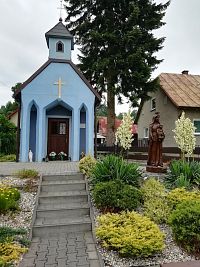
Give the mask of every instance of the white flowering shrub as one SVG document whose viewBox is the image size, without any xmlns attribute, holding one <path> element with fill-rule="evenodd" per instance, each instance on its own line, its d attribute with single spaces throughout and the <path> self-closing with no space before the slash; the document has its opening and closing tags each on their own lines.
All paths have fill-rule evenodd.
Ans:
<svg viewBox="0 0 200 267">
<path fill-rule="evenodd" d="M 185 118 L 185 114 L 183 111 L 180 119 L 178 119 L 175 123 L 176 126 L 174 130 L 172 131 L 176 134 L 175 135 L 174 137 L 177 144 L 181 151 L 182 155 L 182 159 L 186 158 L 185 157 L 185 153 L 189 155 L 187 156 L 191 156 L 192 155 L 195 148 L 196 143 L 196 139 L 194 135 L 196 129 L 193 124 L 189 118 Z"/>
<path fill-rule="evenodd" d="M 130 110 L 128 113 L 123 115 L 123 119 L 121 124 L 118 128 L 115 135 L 116 141 L 116 143 L 119 143 L 124 150 L 126 150 L 130 149 L 132 141 L 133 141 L 132 126 L 132 118 L 130 112 Z"/>
</svg>

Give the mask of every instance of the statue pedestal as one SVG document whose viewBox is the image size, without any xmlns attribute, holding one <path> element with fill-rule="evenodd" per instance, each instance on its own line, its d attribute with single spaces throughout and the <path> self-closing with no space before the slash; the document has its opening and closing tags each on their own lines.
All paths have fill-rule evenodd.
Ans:
<svg viewBox="0 0 200 267">
<path fill-rule="evenodd" d="M 155 166 L 148 166 L 147 164 L 146 169 L 147 172 L 158 173 L 166 173 L 167 171 L 167 167 Z"/>
</svg>

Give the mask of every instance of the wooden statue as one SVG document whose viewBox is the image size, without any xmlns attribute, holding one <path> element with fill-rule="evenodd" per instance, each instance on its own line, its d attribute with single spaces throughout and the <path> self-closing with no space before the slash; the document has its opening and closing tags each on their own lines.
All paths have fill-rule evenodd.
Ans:
<svg viewBox="0 0 200 267">
<path fill-rule="evenodd" d="M 163 165 L 162 154 L 162 143 L 165 137 L 165 135 L 163 129 L 163 125 L 160 124 L 160 115 L 157 111 L 153 117 L 152 122 L 149 126 L 149 143 L 148 154 L 147 169 L 148 171 L 157 172 L 162 172 L 162 170 L 158 170 L 158 168 L 162 169 Z"/>
</svg>

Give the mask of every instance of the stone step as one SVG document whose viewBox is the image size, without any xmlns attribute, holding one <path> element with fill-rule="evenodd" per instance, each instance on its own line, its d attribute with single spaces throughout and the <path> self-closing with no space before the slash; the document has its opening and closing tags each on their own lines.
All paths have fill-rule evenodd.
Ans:
<svg viewBox="0 0 200 267">
<path fill-rule="evenodd" d="M 64 205 L 58 205 L 56 209 L 51 207 L 48 208 L 50 209 L 40 209 L 40 205 L 38 208 L 37 213 L 37 218 L 74 218 L 82 216 L 88 215 L 90 214 L 90 210 L 88 205 L 84 205 L 87 207 L 72 207 L 72 205 L 66 205 L 68 207 L 63 207 Z"/>
<path fill-rule="evenodd" d="M 85 190 L 86 188 L 85 181 L 67 181 L 67 182 L 60 184 L 54 183 L 56 184 L 43 184 L 42 182 L 41 191 L 44 192 L 51 192 L 55 191 L 57 192 L 70 191 Z"/>
<path fill-rule="evenodd" d="M 84 217 L 84 218 L 75 219 L 71 220 L 61 220 L 51 219 L 45 221 L 41 221 L 41 219 L 36 219 L 35 223 L 33 227 L 33 237 L 38 237 L 43 238 L 41 237 L 61 236 L 64 234 L 68 233 L 79 232 L 87 232 L 92 230 L 92 226 L 91 221 L 89 217 L 88 218 Z"/>
<path fill-rule="evenodd" d="M 80 179 L 78 180 L 83 180 L 85 179 L 83 174 L 79 173 L 74 173 L 74 174 L 58 175 L 44 175 L 43 177 L 43 181 L 62 181 L 71 180 L 75 180 Z"/>
<path fill-rule="evenodd" d="M 53 205 L 54 204 L 60 204 L 83 203 L 87 203 L 88 201 L 88 196 L 86 192 L 87 191 L 70 191 L 66 192 L 41 192 L 39 198 L 39 204 L 48 203 Z"/>
<path fill-rule="evenodd" d="M 65 179 L 67 180 L 60 180 L 62 181 L 58 180 L 51 180 L 47 181 L 49 180 L 42 181 L 42 185 L 64 185 L 71 184 L 75 184 L 82 183 L 80 184 L 84 183 L 85 185 L 85 180 L 81 179 L 75 179 L 71 180 Z"/>
<path fill-rule="evenodd" d="M 60 203 L 56 204 L 52 203 L 42 203 L 44 204 L 39 204 L 37 210 L 40 211 L 51 210 L 68 209 L 76 209 L 89 208 L 89 207 L 88 203 Z"/>
</svg>

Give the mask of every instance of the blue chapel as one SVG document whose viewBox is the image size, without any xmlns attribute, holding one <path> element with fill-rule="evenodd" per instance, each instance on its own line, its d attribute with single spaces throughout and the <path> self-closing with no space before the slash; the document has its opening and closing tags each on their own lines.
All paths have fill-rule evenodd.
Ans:
<svg viewBox="0 0 200 267">
<path fill-rule="evenodd" d="M 29 79 L 24 82 L 19 90 L 15 94 L 15 98 L 19 101 L 20 105 L 18 116 L 19 150 L 19 161 L 27 163 L 29 150 L 32 151 L 34 161 L 40 162 L 52 152 L 58 153 L 63 152 L 73 161 L 78 161 L 82 152 L 94 154 L 94 112 L 96 104 L 100 101 L 100 96 L 96 90 L 89 83 L 77 67 L 71 60 L 71 52 L 74 46 L 73 41 L 73 37 L 64 25 L 61 18 L 57 24 L 45 34 L 47 44 L 49 51 L 49 58 Z"/>
</svg>

